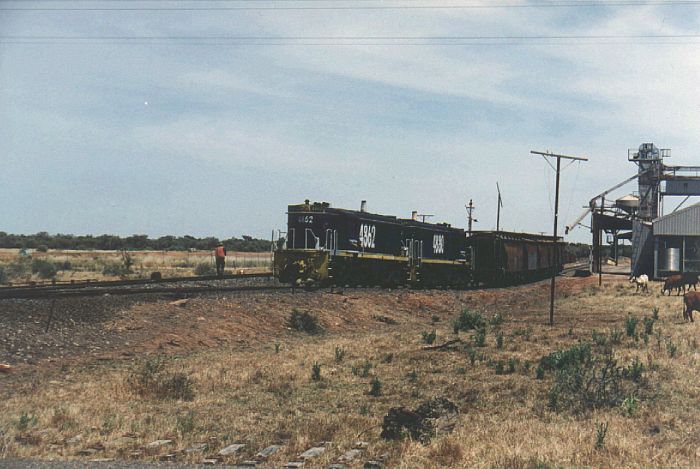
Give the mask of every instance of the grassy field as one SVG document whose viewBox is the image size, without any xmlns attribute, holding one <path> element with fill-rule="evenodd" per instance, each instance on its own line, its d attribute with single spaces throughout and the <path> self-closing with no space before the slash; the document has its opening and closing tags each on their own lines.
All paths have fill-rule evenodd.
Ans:
<svg viewBox="0 0 700 469">
<path fill-rule="evenodd" d="M 58 281 L 85 280 L 111 280 L 123 278 L 148 278 L 152 272 L 160 271 L 163 277 L 191 276 L 197 274 L 215 274 L 213 254 L 209 251 L 194 251 L 190 252 L 174 251 L 93 251 L 51 250 L 47 252 L 30 251 L 25 255 L 20 255 L 19 249 L 0 249 L 0 284 L 38 282 L 47 282 L 54 278 Z M 230 272 L 242 269 L 270 269 L 271 253 L 229 252 L 227 258 L 227 270 Z"/>
<path fill-rule="evenodd" d="M 327 451 L 306 465 L 325 468 L 359 440 L 370 443 L 358 463 L 383 456 L 388 467 L 480 467 L 509 468 L 588 467 L 698 467 L 700 398 L 696 377 L 700 371 L 700 354 L 695 325 L 682 322 L 680 298 L 659 296 L 659 284 L 652 284 L 650 294 L 639 294 L 619 277 L 609 276 L 600 290 L 593 279 L 560 279 L 555 327 L 547 326 L 548 290 L 546 284 L 477 292 L 348 290 L 342 294 L 315 293 L 245 302 L 236 298 L 194 299 L 178 328 L 179 346 L 139 355 L 132 361 L 85 361 L 17 378 L 0 403 L 0 456 L 67 459 L 114 458 L 156 459 L 174 451 L 178 460 L 198 462 L 232 442 L 247 444 L 239 456 L 222 459 L 229 463 L 252 458 L 258 450 L 275 443 L 283 447 L 269 462 L 278 466 L 321 441 L 331 442 Z M 423 442 L 411 438 L 388 440 L 380 437 L 384 415 L 393 407 L 412 409 L 435 397 L 445 397 L 460 410 L 452 431 L 435 429 Z M 231 339 L 222 346 L 196 346 L 190 327 Z M 318 334 L 296 330 L 289 321 L 294 311 L 317 318 Z M 160 438 L 174 441 L 163 449 L 143 450 L 144 445 Z M 132 314 L 141 316 L 156 305 L 140 305 Z M 464 312 L 460 331 L 455 334 L 455 320 Z M 205 442 L 208 450 L 183 452 Z M 440 350 L 429 347 L 452 342 Z"/>
</svg>

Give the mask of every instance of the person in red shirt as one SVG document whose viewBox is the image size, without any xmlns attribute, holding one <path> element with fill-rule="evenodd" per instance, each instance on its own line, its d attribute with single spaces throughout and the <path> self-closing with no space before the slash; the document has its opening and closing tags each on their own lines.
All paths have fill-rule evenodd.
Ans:
<svg viewBox="0 0 700 469">
<path fill-rule="evenodd" d="M 214 252 L 216 263 L 216 270 L 219 277 L 223 276 L 224 272 L 225 264 L 226 250 L 223 243 L 219 243 L 215 249 Z"/>
</svg>

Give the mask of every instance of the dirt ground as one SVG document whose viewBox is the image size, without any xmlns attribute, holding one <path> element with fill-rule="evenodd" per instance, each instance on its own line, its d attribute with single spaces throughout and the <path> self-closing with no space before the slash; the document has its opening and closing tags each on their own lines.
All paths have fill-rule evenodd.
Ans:
<svg viewBox="0 0 700 469">
<path fill-rule="evenodd" d="M 649 294 L 636 294 L 623 277 L 605 275 L 603 288 L 597 288 L 597 278 L 559 278 L 555 327 L 548 327 L 549 282 L 511 288 L 467 291 L 355 289 L 332 293 L 322 291 L 219 294 L 197 297 L 175 306 L 173 297 L 108 297 L 58 300 L 47 332 L 50 301 L 1 301 L 0 361 L 14 366 L 12 374 L 0 374 L 0 457 L 29 457 L 89 460 L 99 458 L 154 460 L 165 458 L 193 462 L 216 456 L 222 464 L 255 458 L 257 451 L 275 443 L 282 447 L 267 462 L 276 468 L 323 441 L 327 450 L 307 462 L 307 467 L 326 467 L 362 440 L 369 445 L 349 467 L 360 467 L 368 460 L 383 460 L 388 467 L 689 467 L 698 465 L 700 398 L 694 377 L 700 365 L 694 325 L 682 322 L 680 297 L 660 297 L 656 283 Z M 617 333 L 623 337 L 613 349 L 621 366 L 636 358 L 645 365 L 644 386 L 633 411 L 607 407 L 580 414 L 547 408 L 552 378 L 535 379 L 537 360 L 551 352 Z M 379 437 L 383 417 L 391 407 L 415 408 L 437 395 L 453 401 L 461 413 L 450 432 L 437 434 L 428 443 L 410 440 L 387 441 Z M 193 397 L 168 399 L 138 394 L 132 381 L 148 357 L 159 357 L 166 372 L 185 374 L 191 385 Z M 474 333 L 454 334 L 452 322 L 463 309 L 479 311 L 488 319 L 499 313 L 504 323 L 489 328 L 485 345 L 429 351 L 424 337 L 435 331 L 437 345 L 455 339 L 472 345 Z M 315 315 L 324 332 L 315 336 L 292 330 L 287 323 L 294 310 Z M 628 317 L 650 318 L 655 308 L 658 316 L 652 334 L 624 335 Z M 218 451 L 232 442 L 247 445 L 234 456 L 217 456 Z M 606 424 L 605 445 L 596 448 L 597 430 Z M 148 448 L 149 441 L 171 440 L 164 448 Z M 498 373 L 498 365 L 513 364 L 512 372 Z M 377 396 L 370 392 L 374 378 L 381 383 Z"/>
</svg>

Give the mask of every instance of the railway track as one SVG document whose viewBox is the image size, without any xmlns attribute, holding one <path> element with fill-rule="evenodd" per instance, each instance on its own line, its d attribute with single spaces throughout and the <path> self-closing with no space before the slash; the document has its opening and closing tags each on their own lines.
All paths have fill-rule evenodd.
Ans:
<svg viewBox="0 0 700 469">
<path fill-rule="evenodd" d="M 240 283 L 247 280 L 260 279 L 272 279 L 272 272 L 230 275 L 221 277 L 211 276 L 184 277 L 152 280 L 148 279 L 127 280 L 96 282 L 78 282 L 70 284 L 42 285 L 29 285 L 6 287 L 0 288 L 0 299 L 45 299 L 110 295 L 165 294 L 171 293 L 182 294 L 189 294 L 228 291 L 255 291 L 288 289 L 289 287 L 276 284 L 264 285 L 255 285 L 245 284 L 231 285 L 230 282 Z M 190 283 L 205 283 L 202 285 L 181 285 Z M 169 284 L 179 284 L 175 286 L 162 286 Z"/>
<path fill-rule="evenodd" d="M 230 285 L 231 280 L 237 283 L 242 281 L 254 279 L 273 279 L 271 272 L 229 275 L 221 277 L 213 276 L 200 276 L 160 279 L 144 279 L 94 282 L 78 282 L 67 284 L 37 285 L 29 285 L 5 287 L 0 287 L 0 300 L 7 299 L 47 299 L 81 297 L 91 297 L 107 295 L 178 294 L 185 295 L 190 294 L 222 292 L 292 290 L 290 286 L 277 284 L 261 285 L 252 285 L 248 284 Z M 586 263 L 571 265 L 561 271 L 561 276 L 586 267 Z M 206 283 L 202 285 L 180 285 L 168 287 L 164 284 Z M 212 281 L 219 284 L 211 285 Z"/>
</svg>

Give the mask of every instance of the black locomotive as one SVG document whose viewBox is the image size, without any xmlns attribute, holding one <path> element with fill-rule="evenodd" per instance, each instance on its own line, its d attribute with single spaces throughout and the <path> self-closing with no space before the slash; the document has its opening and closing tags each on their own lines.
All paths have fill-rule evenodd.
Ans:
<svg viewBox="0 0 700 469">
<path fill-rule="evenodd" d="M 304 204 L 288 206 L 288 227 L 286 237 L 274 253 L 273 273 L 281 282 L 299 285 L 378 285 L 390 287 L 401 285 L 428 287 L 466 287 L 472 285 L 503 285 L 532 281 L 551 274 L 553 264 L 560 271 L 561 245 L 551 237 L 503 232 L 477 232 L 468 237 L 463 229 L 453 227 L 448 224 L 432 224 L 419 221 L 414 218 L 406 219 L 332 207 L 327 203 L 311 203 L 307 200 Z"/>
</svg>

